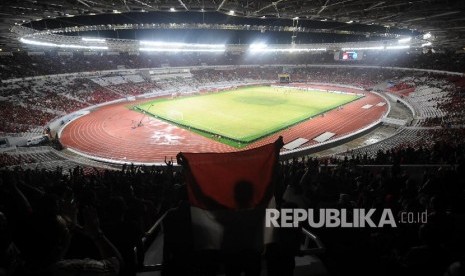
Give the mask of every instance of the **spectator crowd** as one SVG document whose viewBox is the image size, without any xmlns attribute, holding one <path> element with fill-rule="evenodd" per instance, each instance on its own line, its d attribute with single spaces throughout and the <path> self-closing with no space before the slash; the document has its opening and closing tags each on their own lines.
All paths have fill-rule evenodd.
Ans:
<svg viewBox="0 0 465 276">
<path fill-rule="evenodd" d="M 134 248 L 144 252 L 141 243 L 142 236 L 166 210 L 173 208 L 166 226 L 178 229 L 170 235 L 170 239 L 178 239 L 185 252 L 174 256 L 188 275 L 214 275 L 223 271 L 224 256 L 220 252 L 213 258 L 210 251 L 189 253 L 190 235 L 175 236 L 188 233 L 189 217 L 185 215 L 186 191 L 182 173 L 176 171 L 168 161 L 165 167 L 152 167 L 125 166 L 120 170 L 111 171 L 96 169 L 90 171 L 77 167 L 66 174 L 59 168 L 53 171 L 39 170 L 1 170 L 0 174 L 1 266 L 1 275 L 67 275 L 71 274 L 90 275 L 135 275 L 138 268 Z M 439 143 L 431 149 L 407 149 L 382 153 L 375 159 L 359 158 L 333 160 L 312 158 L 296 159 L 282 162 L 276 172 L 278 180 L 275 187 L 275 199 L 279 208 L 333 208 L 351 211 L 357 208 L 382 210 L 388 208 L 399 218 L 403 212 L 427 213 L 427 221 L 412 223 L 399 223 L 397 228 L 312 228 L 304 222 L 301 226 L 316 234 L 326 246 L 326 252 L 320 258 L 330 275 L 440 275 L 463 264 L 465 242 L 461 230 L 465 226 L 464 183 L 464 159 L 463 142 L 452 145 Z M 294 266 L 284 256 L 299 256 L 300 238 L 294 238 L 295 231 L 280 231 L 281 238 L 267 246 L 267 251 L 256 253 L 268 262 L 268 275 L 274 275 L 273 271 L 292 271 Z M 413 171 L 402 165 L 428 162 L 442 166 L 424 167 Z M 384 164 L 380 167 L 364 167 L 360 164 Z M 291 243 L 283 247 L 280 241 Z M 164 257 L 172 261 L 173 255 Z M 173 252 L 168 247 L 163 252 Z M 173 246 L 172 241 L 164 246 Z"/>
</svg>

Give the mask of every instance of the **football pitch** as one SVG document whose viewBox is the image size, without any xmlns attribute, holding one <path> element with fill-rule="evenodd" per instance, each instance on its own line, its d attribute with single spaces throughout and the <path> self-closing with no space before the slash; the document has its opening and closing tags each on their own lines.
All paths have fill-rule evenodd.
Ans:
<svg viewBox="0 0 465 276">
<path fill-rule="evenodd" d="M 180 126 L 203 135 L 237 147 L 242 147 L 254 141 L 283 129 L 360 98 L 361 97 L 354 94 L 342 94 L 311 90 L 307 91 L 288 88 L 281 88 L 266 86 L 257 86 L 233 89 L 223 92 L 186 96 L 173 99 L 161 98 L 146 102 L 135 107 L 139 111 L 144 111 L 151 115 Z"/>
</svg>

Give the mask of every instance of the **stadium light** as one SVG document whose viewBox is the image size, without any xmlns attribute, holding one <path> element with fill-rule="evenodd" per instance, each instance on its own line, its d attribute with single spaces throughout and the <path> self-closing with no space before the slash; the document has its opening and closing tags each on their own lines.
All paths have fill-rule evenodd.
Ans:
<svg viewBox="0 0 465 276">
<path fill-rule="evenodd" d="M 269 53 L 276 52 L 293 53 L 317 51 L 325 51 L 328 49 L 324 48 L 268 48 L 268 46 L 264 44 L 252 44 L 248 47 L 250 51 L 256 53 Z"/>
<path fill-rule="evenodd" d="M 387 46 L 386 49 L 389 50 L 394 50 L 403 49 L 407 49 L 411 47 L 408 45 L 399 45 L 397 46 Z"/>
<path fill-rule="evenodd" d="M 319 51 L 325 51 L 328 49 L 324 48 L 286 48 L 284 49 L 269 49 L 269 50 L 277 52 L 289 52 L 287 53 L 302 52 Z"/>
<path fill-rule="evenodd" d="M 93 46 L 69 44 L 58 44 L 46 42 L 37 41 L 21 38 L 20 41 L 25 44 L 32 45 L 50 47 L 68 48 L 79 49 L 83 49 L 102 50 L 108 50 L 108 46 Z"/>
<path fill-rule="evenodd" d="M 19 40 L 23 43 L 31 45 L 42 46 L 52 47 L 56 47 L 57 45 L 53 43 L 43 42 L 30 40 L 22 38 Z"/>
<path fill-rule="evenodd" d="M 97 38 L 87 38 L 83 37 L 82 40 L 86 42 L 90 42 L 103 43 L 107 40 L 103 39 Z"/>
<path fill-rule="evenodd" d="M 387 47 L 382 46 L 378 46 L 362 47 L 357 47 L 341 48 L 342 51 L 355 50 L 391 50 L 406 49 L 410 48 L 410 45 L 398 45 L 394 46 L 385 46 Z"/>
<path fill-rule="evenodd" d="M 428 39 L 432 37 L 431 33 L 427 33 L 423 35 L 423 39 Z"/>
<path fill-rule="evenodd" d="M 163 48 L 171 47 L 172 48 L 180 48 L 178 49 L 187 48 L 195 48 L 216 49 L 225 49 L 225 44 L 199 44 L 187 43 L 173 42 L 153 41 L 140 41 L 139 44 L 145 46 L 153 46 Z"/>
<path fill-rule="evenodd" d="M 408 38 L 399 39 L 398 42 L 399 43 L 407 43 L 411 41 L 411 37 L 406 37 Z"/>
<path fill-rule="evenodd" d="M 249 49 L 253 51 L 265 49 L 268 47 L 265 43 L 252 43 L 251 45 L 250 43 Z"/>
<path fill-rule="evenodd" d="M 170 9 L 171 12 L 174 12 L 175 10 L 174 6 L 173 8 L 172 6 Z"/>
<path fill-rule="evenodd" d="M 230 10 L 229 13 L 230 15 L 234 15 L 235 13 L 235 11 L 234 10 Z"/>
<path fill-rule="evenodd" d="M 212 52 L 210 53 L 216 52 L 218 53 L 223 52 L 226 50 L 224 49 L 210 49 L 200 48 L 196 49 L 180 48 L 161 48 L 163 47 L 155 48 L 145 47 L 141 47 L 140 46 L 139 51 L 152 52 Z"/>
<path fill-rule="evenodd" d="M 431 46 L 433 44 L 430 42 L 428 42 L 421 45 L 423 47 Z"/>
<path fill-rule="evenodd" d="M 356 47 L 344 48 L 340 49 L 343 51 L 352 50 L 383 50 L 384 48 L 384 46 L 372 46 L 370 47 Z"/>
</svg>

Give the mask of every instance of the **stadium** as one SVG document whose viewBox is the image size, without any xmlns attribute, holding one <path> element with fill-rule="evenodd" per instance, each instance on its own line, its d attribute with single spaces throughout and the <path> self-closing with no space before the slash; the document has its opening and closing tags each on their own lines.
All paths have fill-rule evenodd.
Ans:
<svg viewBox="0 0 465 276">
<path fill-rule="evenodd" d="M 0 224 L 1 240 L 0 275 L 242 275 L 430 275 L 464 275 L 465 241 L 462 234 L 465 227 L 464 125 L 465 57 L 464 1 L 280 0 L 138 0 L 14 1 L 6 0 L 1 3 L 0 38 Z M 390 226 L 374 226 L 367 213 L 376 221 L 393 217 Z M 269 224 L 270 214 L 279 214 L 281 221 Z M 312 216 L 318 212 L 322 228 Z"/>
</svg>

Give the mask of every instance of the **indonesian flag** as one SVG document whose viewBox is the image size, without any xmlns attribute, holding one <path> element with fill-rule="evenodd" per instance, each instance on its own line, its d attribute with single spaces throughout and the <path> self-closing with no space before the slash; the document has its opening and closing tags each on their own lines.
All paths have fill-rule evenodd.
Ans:
<svg viewBox="0 0 465 276">
<path fill-rule="evenodd" d="M 253 208 L 259 205 L 266 205 L 273 195 L 274 182 L 274 178 L 279 158 L 279 152 L 284 143 L 281 136 L 273 143 L 256 148 L 243 151 L 227 153 L 178 153 L 177 158 L 178 164 L 183 165 L 184 173 L 186 178 L 189 200 L 192 206 L 208 210 L 235 209 L 239 209 L 238 200 L 235 196 L 238 183 L 248 183 L 251 187 L 251 205 L 247 208 Z"/>
</svg>

